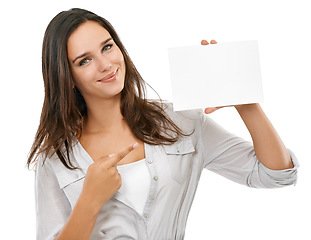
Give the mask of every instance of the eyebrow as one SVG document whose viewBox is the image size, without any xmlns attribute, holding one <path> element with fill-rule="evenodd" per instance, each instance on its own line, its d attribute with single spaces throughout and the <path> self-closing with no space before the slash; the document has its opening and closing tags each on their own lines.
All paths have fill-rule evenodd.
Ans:
<svg viewBox="0 0 311 240">
<path fill-rule="evenodd" d="M 88 55 L 89 54 L 91 53 L 89 52 L 86 52 L 82 53 L 83 54 L 77 56 L 72 62 L 73 63 L 77 60 Z M 101 47 L 114 38 L 111 37 L 107 39 L 100 44 Z"/>
</svg>

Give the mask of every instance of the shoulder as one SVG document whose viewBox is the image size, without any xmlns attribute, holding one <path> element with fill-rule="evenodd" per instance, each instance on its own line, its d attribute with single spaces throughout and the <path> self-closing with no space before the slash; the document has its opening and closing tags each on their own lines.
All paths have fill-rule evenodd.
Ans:
<svg viewBox="0 0 311 240">
<path fill-rule="evenodd" d="M 175 118 L 177 117 L 182 118 L 193 120 L 195 120 L 203 116 L 203 110 L 201 109 L 195 109 L 179 111 L 174 111 L 174 106 L 172 102 L 165 100 L 159 101 L 161 100 L 147 100 L 150 102 L 157 105 L 168 115 Z"/>
<path fill-rule="evenodd" d="M 203 116 L 204 118 L 204 114 L 202 109 L 194 109 L 179 111 L 174 111 L 174 106 L 172 102 L 166 101 L 164 103 L 163 101 L 164 109 L 164 110 L 168 116 L 170 116 L 171 119 L 178 124 L 182 124 L 180 123 L 187 124 L 196 124 L 199 120 L 200 122 Z"/>
<path fill-rule="evenodd" d="M 185 133 L 189 134 L 198 130 L 201 128 L 202 124 L 207 116 L 204 114 L 203 109 L 194 109 L 179 111 L 174 111 L 174 106 L 172 102 L 163 100 L 161 101 L 157 100 L 153 100 L 153 103 L 156 103 L 173 122 Z"/>
<path fill-rule="evenodd" d="M 56 182 L 58 187 L 62 189 L 72 183 L 85 176 L 86 170 L 81 168 L 81 161 L 82 160 L 78 161 L 74 153 L 76 146 L 73 146 L 73 152 L 69 152 L 71 164 L 77 168 L 75 169 L 70 169 L 65 166 L 61 161 L 57 155 L 58 154 L 54 154 L 50 156 L 45 154 L 40 154 L 37 161 L 36 166 L 36 182 L 40 182 L 44 183 L 49 182 Z M 67 157 L 65 161 L 68 161 Z"/>
<path fill-rule="evenodd" d="M 52 172 L 57 175 L 57 173 L 62 172 L 72 171 L 73 170 L 67 168 L 62 162 L 59 157 L 57 153 L 52 153 L 52 154 L 44 152 L 45 153 L 40 153 L 37 159 L 35 169 L 37 171 L 42 171 L 44 168 L 46 172 L 47 168 L 50 172 Z M 64 147 L 61 148 L 62 153 L 63 151 L 63 156 L 67 164 L 70 165 L 74 166 L 78 168 L 80 167 L 73 153 L 75 148 L 76 148 L 76 144 L 75 142 L 69 152 L 68 156 L 66 151 Z M 69 160 L 68 158 L 69 155 Z M 70 164 L 69 162 L 70 159 Z"/>
<path fill-rule="evenodd" d="M 217 122 L 206 114 L 205 114 L 203 109 L 194 109 L 179 111 L 174 111 L 174 107 L 172 102 L 167 101 L 162 104 L 166 107 L 164 108 L 166 113 L 170 116 L 172 120 L 178 123 L 178 122 L 185 123 L 190 123 L 197 124 L 205 128 L 207 127 L 210 128 L 222 128 Z"/>
</svg>

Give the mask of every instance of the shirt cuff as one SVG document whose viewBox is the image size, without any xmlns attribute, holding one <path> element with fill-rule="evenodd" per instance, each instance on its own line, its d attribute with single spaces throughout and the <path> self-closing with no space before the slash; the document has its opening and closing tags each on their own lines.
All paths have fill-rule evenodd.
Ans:
<svg viewBox="0 0 311 240">
<path fill-rule="evenodd" d="M 300 166 L 298 162 L 297 158 L 293 152 L 291 150 L 287 149 L 291 157 L 292 162 L 293 164 L 293 168 L 286 169 L 280 170 L 273 170 L 266 167 L 262 164 L 260 162 L 260 170 L 264 172 L 267 177 L 265 180 L 269 182 L 272 188 L 273 187 L 282 187 L 292 185 L 296 185 L 297 181 L 297 170 Z"/>
</svg>

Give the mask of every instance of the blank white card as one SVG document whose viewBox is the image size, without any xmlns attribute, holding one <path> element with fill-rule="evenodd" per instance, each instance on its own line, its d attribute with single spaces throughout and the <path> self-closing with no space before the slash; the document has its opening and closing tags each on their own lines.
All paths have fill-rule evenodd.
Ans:
<svg viewBox="0 0 311 240">
<path fill-rule="evenodd" d="M 175 111 L 211 107 L 253 103 L 259 102 L 263 101 L 263 95 L 258 47 L 258 41 L 241 41 L 237 42 L 221 43 L 214 44 L 185 47 L 168 48 L 173 101 Z"/>
</svg>

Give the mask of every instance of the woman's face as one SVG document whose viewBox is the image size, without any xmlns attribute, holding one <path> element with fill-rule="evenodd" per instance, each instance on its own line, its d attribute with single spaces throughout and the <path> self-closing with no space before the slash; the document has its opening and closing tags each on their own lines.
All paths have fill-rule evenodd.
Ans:
<svg viewBox="0 0 311 240">
<path fill-rule="evenodd" d="M 103 98 L 107 99 L 113 97 L 118 96 L 124 87 L 125 71 L 125 63 L 122 53 L 118 47 L 114 42 L 108 31 L 99 24 L 93 21 L 87 21 L 79 26 L 71 35 L 68 40 L 67 47 L 67 53 L 75 85 L 83 96 L 86 102 L 93 99 Z"/>
</svg>

